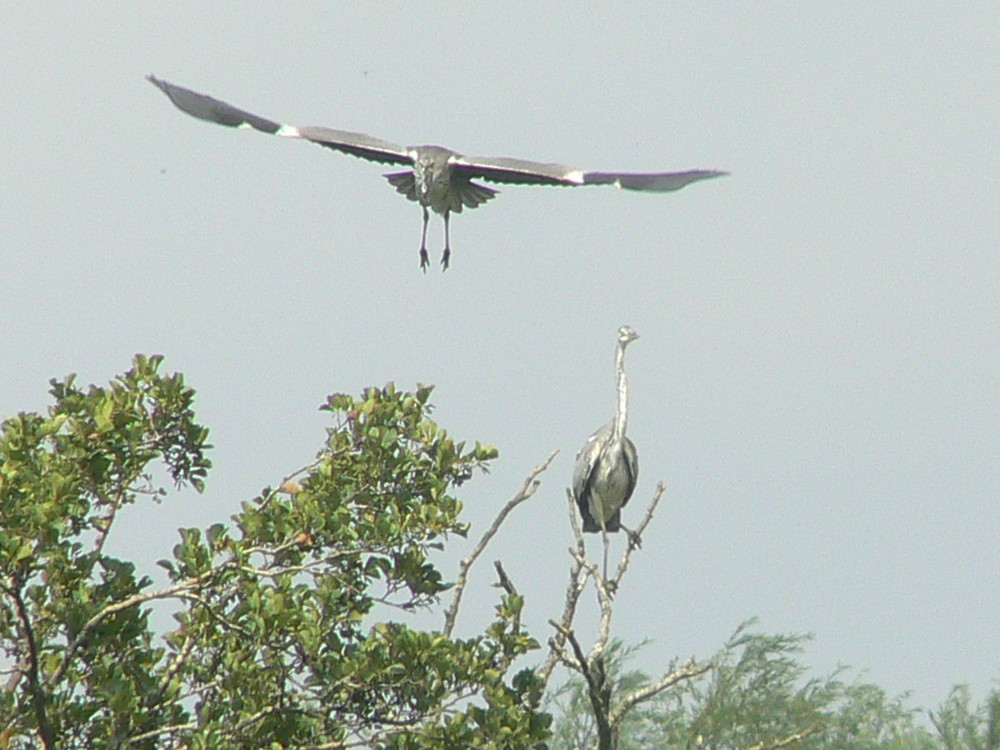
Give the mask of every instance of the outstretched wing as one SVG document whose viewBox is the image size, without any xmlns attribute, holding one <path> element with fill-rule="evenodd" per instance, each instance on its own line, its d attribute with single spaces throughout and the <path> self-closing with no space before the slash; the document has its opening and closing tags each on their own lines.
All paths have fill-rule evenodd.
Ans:
<svg viewBox="0 0 1000 750">
<path fill-rule="evenodd" d="M 479 178 L 489 181 L 502 183 L 548 185 L 584 185 L 584 174 L 581 170 L 566 166 L 552 163 L 544 163 L 505 157 L 476 157 L 456 156 L 451 161 L 452 169 L 471 178 Z"/>
<path fill-rule="evenodd" d="M 413 159 L 405 147 L 364 134 L 337 130 L 320 126 L 295 126 L 278 123 L 242 110 L 215 98 L 170 83 L 150 75 L 146 78 L 163 91 L 180 110 L 194 117 L 229 127 L 249 127 L 268 134 L 305 139 L 326 147 L 375 162 L 397 164 L 411 164 Z"/>
<path fill-rule="evenodd" d="M 693 182 L 728 175 L 728 172 L 713 170 L 690 170 L 682 172 L 640 173 L 589 172 L 584 175 L 584 184 L 590 185 L 601 184 L 612 184 L 624 189 L 640 191 L 659 192 L 666 192 L 678 190 Z"/>
<path fill-rule="evenodd" d="M 625 189 L 660 192 L 678 190 L 695 181 L 726 175 L 727 172 L 711 170 L 691 170 L 683 172 L 649 173 L 586 172 L 580 169 L 553 163 L 544 163 L 505 157 L 469 157 L 463 156 L 452 159 L 453 169 L 468 176 L 501 183 L 572 186 L 612 184 Z"/>
</svg>

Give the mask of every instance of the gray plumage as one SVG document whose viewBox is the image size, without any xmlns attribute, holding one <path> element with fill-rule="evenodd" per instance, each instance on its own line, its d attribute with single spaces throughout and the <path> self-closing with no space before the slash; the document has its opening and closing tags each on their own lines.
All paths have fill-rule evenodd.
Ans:
<svg viewBox="0 0 1000 750">
<path fill-rule="evenodd" d="M 441 263 L 446 270 L 450 259 L 449 216 L 466 208 L 475 208 L 494 197 L 497 190 L 472 182 L 474 178 L 500 183 L 573 186 L 588 185 L 614 185 L 629 190 L 663 192 L 679 190 L 690 183 L 727 174 L 721 171 L 703 170 L 657 173 L 589 172 L 557 164 L 536 162 L 506 157 L 468 157 L 439 146 L 403 146 L 364 134 L 316 126 L 295 126 L 278 123 L 239 109 L 227 103 L 151 76 L 147 79 L 162 90 L 179 109 L 197 118 L 231 127 L 249 127 L 265 133 L 308 140 L 325 147 L 378 163 L 407 165 L 407 171 L 384 175 L 398 192 L 423 207 L 423 227 L 420 254 L 421 266 L 425 271 L 429 263 L 426 248 L 426 235 L 430 209 L 443 216 L 445 227 L 445 245 Z"/>
<path fill-rule="evenodd" d="M 626 435 L 627 419 L 627 382 L 624 364 L 625 348 L 639 336 L 632 328 L 624 326 L 619 329 L 615 360 L 617 384 L 617 406 L 615 418 L 592 434 L 578 454 L 573 475 L 572 490 L 583 520 L 583 532 L 618 532 L 621 527 L 621 511 L 634 492 L 638 475 L 638 464 L 635 446 Z"/>
</svg>

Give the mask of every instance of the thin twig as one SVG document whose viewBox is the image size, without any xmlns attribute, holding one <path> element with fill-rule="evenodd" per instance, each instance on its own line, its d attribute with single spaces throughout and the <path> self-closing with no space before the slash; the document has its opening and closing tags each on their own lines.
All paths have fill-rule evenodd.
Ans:
<svg viewBox="0 0 1000 750">
<path fill-rule="evenodd" d="M 597 569 L 597 565 L 582 557 L 577 557 L 579 564 L 588 570 L 590 576 L 594 579 L 598 602 L 601 614 L 599 622 L 598 634 L 587 660 L 593 661 L 601 657 L 607 646 L 610 636 L 610 624 L 613 611 L 610 586 Z"/>
<path fill-rule="evenodd" d="M 760 742 L 744 750 L 778 750 L 807 737 L 819 731 L 819 726 L 817 725 L 807 729 L 794 733 L 782 739 L 770 742 Z"/>
<path fill-rule="evenodd" d="M 494 561 L 494 566 L 498 576 L 498 583 L 495 585 L 505 590 L 510 595 L 518 595 L 518 592 L 516 588 L 506 572 L 500 560 Z"/>
<path fill-rule="evenodd" d="M 659 480 L 649 505 L 641 522 L 635 531 L 628 534 L 629 540 L 614 577 L 609 582 L 610 590 L 616 590 L 629 565 L 631 554 L 637 545 L 633 538 L 640 538 L 651 521 L 657 506 L 665 490 L 663 482 Z"/>
<path fill-rule="evenodd" d="M 713 667 L 712 663 L 697 664 L 690 660 L 679 668 L 666 675 L 657 683 L 638 688 L 630 692 L 615 706 L 610 715 L 611 724 L 619 724 L 624 718 L 628 711 L 638 704 L 651 698 L 670 687 L 682 681 L 696 677 L 710 671 Z M 760 747 L 752 750 L 762 750 Z"/>
<path fill-rule="evenodd" d="M 585 555 L 585 545 L 576 512 L 575 499 L 568 488 L 566 494 L 568 503 L 570 523 L 576 542 L 576 551 L 570 549 L 570 554 L 575 561 L 570 570 L 569 582 L 567 587 L 563 614 L 556 628 L 556 634 L 549 641 L 549 653 L 539 673 L 543 686 L 547 685 L 548 680 L 556 664 L 561 658 L 565 642 L 565 632 L 569 630 L 572 624 L 579 598 L 585 587 L 589 574 L 579 562 Z"/>
<path fill-rule="evenodd" d="M 453 630 L 462 596 L 467 582 L 468 571 L 496 533 L 505 519 L 516 506 L 530 498 L 541 484 L 537 477 L 546 470 L 559 451 L 552 452 L 544 462 L 531 471 L 518 492 L 504 507 L 498 514 L 489 528 L 485 532 L 477 545 L 461 562 L 459 568 L 459 574 L 455 585 L 453 599 L 445 614 L 445 623 L 443 631 L 444 636 L 450 636 Z"/>
</svg>

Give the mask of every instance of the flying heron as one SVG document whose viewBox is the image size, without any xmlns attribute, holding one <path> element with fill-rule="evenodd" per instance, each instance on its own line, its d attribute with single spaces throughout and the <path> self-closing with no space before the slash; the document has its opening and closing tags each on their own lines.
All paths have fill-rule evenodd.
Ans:
<svg viewBox="0 0 1000 750">
<path fill-rule="evenodd" d="M 661 192 L 676 191 L 693 182 L 727 174 L 721 171 L 707 170 L 656 173 L 590 172 L 553 163 L 542 163 L 506 157 L 467 157 L 443 147 L 428 145 L 406 147 L 364 134 L 338 130 L 320 126 L 296 126 L 278 123 L 239 109 L 227 103 L 149 75 L 148 80 L 161 89 L 180 110 L 197 118 L 231 127 L 249 127 L 268 134 L 308 140 L 323 146 L 374 162 L 407 165 L 408 170 L 384 175 L 397 191 L 423 207 L 423 224 L 420 257 L 421 267 L 425 272 L 429 262 L 425 243 L 430 209 L 444 217 L 445 245 L 441 261 L 446 270 L 450 259 L 449 217 L 452 212 L 461 213 L 464 207 L 475 208 L 494 197 L 498 190 L 472 182 L 473 178 L 500 183 L 573 186 L 586 185 L 613 185 L 630 190 Z"/>
<path fill-rule="evenodd" d="M 621 510 L 627 503 L 635 490 L 638 474 L 638 464 L 635 446 L 626 435 L 627 415 L 627 382 L 624 363 L 626 346 L 640 336 L 630 327 L 623 326 L 619 329 L 615 357 L 615 364 L 617 383 L 617 407 L 614 419 L 594 432 L 587 440 L 577 456 L 572 482 L 572 491 L 583 520 L 583 531 L 590 533 L 601 532 L 604 546 L 604 576 L 607 580 L 608 534 L 621 530 Z"/>
</svg>

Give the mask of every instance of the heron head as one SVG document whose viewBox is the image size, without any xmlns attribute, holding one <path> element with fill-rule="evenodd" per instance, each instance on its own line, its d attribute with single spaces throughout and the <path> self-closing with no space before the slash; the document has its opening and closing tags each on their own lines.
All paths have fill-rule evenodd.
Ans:
<svg viewBox="0 0 1000 750">
<path fill-rule="evenodd" d="M 618 339 L 619 343 L 623 348 L 633 341 L 639 338 L 639 334 L 629 326 L 626 325 L 619 328 L 618 335 Z"/>
</svg>

